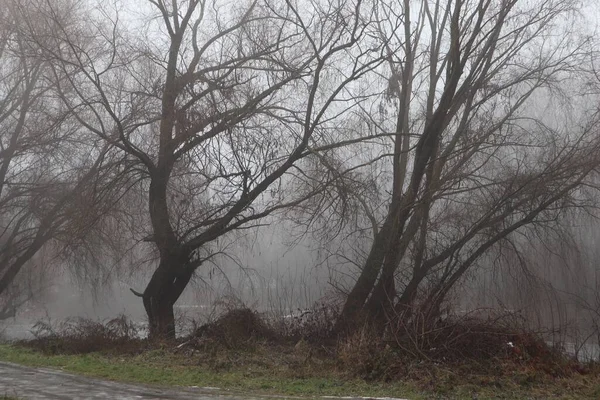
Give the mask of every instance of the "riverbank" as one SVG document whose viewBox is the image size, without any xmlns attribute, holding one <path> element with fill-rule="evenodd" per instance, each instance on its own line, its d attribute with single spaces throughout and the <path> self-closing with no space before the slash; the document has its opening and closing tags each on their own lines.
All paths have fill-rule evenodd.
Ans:
<svg viewBox="0 0 600 400">
<path fill-rule="evenodd" d="M 329 318 L 315 318 L 278 325 L 247 309 L 236 309 L 190 332 L 186 337 L 173 341 L 151 341 L 141 338 L 135 324 L 123 317 L 101 323 L 88 320 L 78 320 L 56 327 L 39 323 L 33 339 L 0 345 L 0 360 L 29 366 L 54 368 L 83 375 L 124 382 L 183 387 L 217 387 L 228 392 L 309 397 L 331 396 L 386 397 L 417 399 L 600 399 L 600 365 L 595 362 L 581 362 L 548 344 L 536 334 L 520 330 L 512 324 L 489 320 L 467 319 L 441 322 L 432 330 L 415 337 L 415 331 L 404 330 L 404 336 L 383 338 L 366 329 L 349 336 L 336 338 L 326 335 L 331 323 Z"/>
<path fill-rule="evenodd" d="M 590 368 L 562 376 L 553 376 L 552 372 L 514 361 L 496 360 L 440 364 L 423 362 L 405 366 L 402 376 L 395 379 L 375 380 L 357 377 L 337 360 L 315 349 L 257 344 L 248 349 L 229 350 L 221 349 L 203 352 L 181 352 L 177 347 L 164 344 L 155 348 L 150 346 L 131 352 L 94 352 L 86 354 L 49 354 L 15 344 L 0 345 L 0 360 L 36 367 L 48 367 L 83 375 L 122 382 L 184 387 L 209 387 L 233 393 L 245 393 L 311 397 L 320 396 L 399 397 L 413 400 L 424 399 L 594 399 L 600 398 L 600 370 Z"/>
</svg>

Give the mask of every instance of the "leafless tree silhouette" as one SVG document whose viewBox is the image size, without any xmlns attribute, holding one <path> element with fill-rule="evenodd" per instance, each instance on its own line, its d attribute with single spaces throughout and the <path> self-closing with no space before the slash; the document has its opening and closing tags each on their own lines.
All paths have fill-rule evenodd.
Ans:
<svg viewBox="0 0 600 400">
<path fill-rule="evenodd" d="M 354 213 L 355 236 L 371 244 L 359 265 L 360 270 L 345 302 L 338 329 L 350 328 L 365 318 L 381 328 L 391 316 L 409 317 L 414 308 L 435 319 L 448 293 L 494 246 L 509 245 L 514 235 L 527 234 L 526 226 L 551 226 L 566 208 L 590 205 L 577 191 L 590 183 L 588 177 L 598 166 L 597 116 L 594 107 L 576 112 L 583 119 L 570 119 L 567 98 L 590 77 L 584 68 L 592 53 L 589 40 L 575 34 L 569 21 L 577 11 L 575 1 L 529 2 L 455 1 L 377 2 L 378 32 L 386 51 L 387 73 L 382 72 L 380 105 L 372 103 L 355 122 L 370 135 L 393 130 L 393 141 L 359 145 L 363 152 L 332 151 L 322 168 L 346 177 L 345 196 L 313 197 L 309 223 L 318 215 L 321 219 L 339 221 Z M 356 265 L 358 253 L 336 254 Z M 542 109 L 562 115 L 542 115 Z"/>
<path fill-rule="evenodd" d="M 29 280 L 21 279 L 20 285 L 15 286 L 15 278 L 43 247 L 52 243 L 65 242 L 72 238 L 80 236 L 96 222 L 98 214 L 106 211 L 108 190 L 118 179 L 114 170 L 115 160 L 108 146 L 81 128 L 70 111 L 60 103 L 60 82 L 56 81 L 50 63 L 46 60 L 37 43 L 33 42 L 27 32 L 26 26 L 37 30 L 52 29 L 40 15 L 25 2 L 8 1 L 0 20 L 0 255 L 0 295 L 7 300 L 0 316 L 12 316 L 19 304 L 33 295 L 31 285 L 22 285 Z M 44 266 L 39 266 L 33 269 L 40 272 Z M 29 289 L 22 293 L 16 287 Z"/>
</svg>

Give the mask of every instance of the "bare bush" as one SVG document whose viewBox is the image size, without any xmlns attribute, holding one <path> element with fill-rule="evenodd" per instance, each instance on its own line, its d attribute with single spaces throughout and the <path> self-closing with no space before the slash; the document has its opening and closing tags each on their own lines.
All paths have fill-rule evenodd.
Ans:
<svg viewBox="0 0 600 400">
<path fill-rule="evenodd" d="M 272 319 L 271 325 L 281 336 L 287 339 L 297 340 L 305 340 L 312 343 L 321 344 L 327 343 L 335 337 L 335 323 L 339 314 L 339 309 L 330 304 L 322 303 L 315 303 L 311 308 L 293 310 L 286 314 L 276 314 Z"/>
<path fill-rule="evenodd" d="M 120 353 L 135 353 L 141 351 L 144 347 L 144 342 L 140 337 L 140 329 L 123 314 L 115 318 L 103 322 L 84 318 L 71 318 L 53 325 L 51 321 L 39 321 L 31 328 L 34 339 L 20 343 L 24 345 L 35 348 L 41 351 L 53 354 L 82 354 L 95 352 Z"/>
<path fill-rule="evenodd" d="M 420 363 L 442 363 L 448 365 L 467 363 L 502 363 L 506 362 L 533 366 L 545 371 L 554 376 L 564 376 L 579 371 L 579 363 L 564 353 L 562 347 L 549 345 L 541 334 L 527 329 L 522 319 L 513 313 L 493 313 L 484 317 L 476 312 L 471 315 L 449 317 L 434 324 L 425 316 L 414 315 L 410 323 L 404 318 L 392 319 L 385 336 L 381 336 L 377 327 L 373 328 L 366 324 L 350 335 L 340 340 L 337 346 L 337 357 L 343 366 L 352 370 L 358 375 L 368 379 L 390 379 L 407 374 L 409 369 Z"/>
</svg>

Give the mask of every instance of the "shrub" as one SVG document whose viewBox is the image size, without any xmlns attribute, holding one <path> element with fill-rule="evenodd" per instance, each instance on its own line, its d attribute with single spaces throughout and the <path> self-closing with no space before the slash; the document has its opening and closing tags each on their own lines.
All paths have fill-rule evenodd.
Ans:
<svg viewBox="0 0 600 400">
<path fill-rule="evenodd" d="M 55 326 L 48 321 L 37 321 L 32 330 L 34 340 L 19 342 L 22 344 L 48 353 L 81 354 L 101 351 L 110 352 L 136 352 L 140 350 L 143 341 L 140 337 L 140 332 L 137 326 L 124 315 L 105 321 L 97 321 L 79 317 L 66 319 Z"/>
<path fill-rule="evenodd" d="M 336 307 L 323 303 L 308 309 L 299 309 L 289 314 L 281 316 L 272 320 L 272 327 L 284 338 L 296 341 L 303 339 L 311 343 L 326 344 L 330 343 L 334 337 L 334 330 L 335 324 L 339 311 Z"/>
<path fill-rule="evenodd" d="M 270 341 L 275 340 L 277 336 L 273 330 L 269 328 L 257 313 L 247 308 L 240 308 L 228 311 L 214 321 L 203 325 L 196 329 L 192 338 L 197 344 L 203 340 L 207 340 L 215 341 L 229 348 L 240 348 L 245 346 L 254 340 L 263 340 Z"/>
</svg>

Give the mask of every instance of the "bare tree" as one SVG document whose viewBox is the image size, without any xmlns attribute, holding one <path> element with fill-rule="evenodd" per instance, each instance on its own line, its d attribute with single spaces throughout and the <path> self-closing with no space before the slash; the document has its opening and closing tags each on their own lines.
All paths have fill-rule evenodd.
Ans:
<svg viewBox="0 0 600 400">
<path fill-rule="evenodd" d="M 382 95 L 378 113 L 375 105 L 363 110 L 361 127 L 370 134 L 393 130 L 393 143 L 373 144 L 375 150 L 362 157 L 350 157 L 347 150 L 331 154 L 339 162 L 324 164 L 339 175 L 361 177 L 378 183 L 370 192 L 363 186 L 350 185 L 347 191 L 361 217 L 356 220 L 361 234 L 371 231 L 370 245 L 343 309 L 339 329 L 355 326 L 357 319 L 367 318 L 380 326 L 392 315 L 409 315 L 416 305 L 429 315 L 436 315 L 449 290 L 495 246 L 510 242 L 514 234 L 527 234 L 527 226 L 552 225 L 564 209 L 586 205 L 576 191 L 588 183 L 586 179 L 598 166 L 597 118 L 593 115 L 579 120 L 568 120 L 568 100 L 561 105 L 549 103 L 569 98 L 563 94 L 566 79 L 574 87 L 581 83 L 584 74 L 581 68 L 590 54 L 589 41 L 574 34 L 569 19 L 576 13 L 576 1 L 544 1 L 525 4 L 515 1 L 408 1 L 383 3 L 377 5 L 378 34 L 386 50 L 388 72 L 382 75 Z M 539 115 L 545 104 L 547 110 L 564 112 L 562 116 Z M 322 216 L 333 211 L 319 207 L 315 210 Z"/>
<path fill-rule="evenodd" d="M 300 204 L 327 185 L 323 182 L 308 192 L 289 191 L 292 180 L 303 177 L 301 160 L 327 149 L 347 145 L 331 135 L 344 114 L 355 108 L 369 96 L 358 84 L 361 77 L 375 69 L 383 60 L 379 41 L 373 39 L 375 15 L 362 1 L 311 1 L 304 3 L 252 0 L 235 4 L 217 2 L 148 0 L 140 9 L 150 16 L 142 22 L 128 22 L 137 26 L 142 35 L 120 22 L 118 12 L 102 6 L 89 11 L 95 22 L 85 24 L 73 14 L 67 18 L 44 2 L 37 5 L 59 30 L 38 39 L 52 63 L 57 81 L 69 83 L 61 86 L 63 103 L 82 125 L 131 162 L 142 178 L 140 186 L 147 200 L 146 222 L 150 231 L 144 239 L 154 244 L 160 259 L 143 293 L 133 292 L 142 297 L 149 320 L 151 337 L 175 337 L 173 307 L 195 272 L 219 251 L 220 242 L 231 240 L 234 232 L 258 226 L 264 217 L 291 206 Z"/>
<path fill-rule="evenodd" d="M 8 2 L 0 19 L 0 247 L 0 295 L 7 300 L 1 316 L 13 316 L 18 305 L 32 297 L 35 293 L 21 293 L 20 288 L 29 289 L 34 288 L 27 279 L 21 279 L 19 285 L 15 280 L 20 271 L 34 260 L 34 256 L 45 246 L 67 240 L 73 235 L 80 235 L 95 222 L 95 202 L 108 193 L 103 188 L 103 182 L 113 182 L 112 159 L 108 147 L 75 124 L 70 111 L 60 105 L 57 87 L 49 64 L 44 58 L 37 45 L 29 40 L 23 29 L 26 24 L 38 27 L 44 21 L 22 2 Z M 40 271 L 43 266 L 33 268 Z"/>
</svg>

